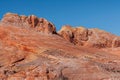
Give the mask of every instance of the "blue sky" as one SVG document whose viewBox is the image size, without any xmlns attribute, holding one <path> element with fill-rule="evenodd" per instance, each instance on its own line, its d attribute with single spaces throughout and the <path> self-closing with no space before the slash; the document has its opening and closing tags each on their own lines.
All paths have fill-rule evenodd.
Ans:
<svg viewBox="0 0 120 80">
<path fill-rule="evenodd" d="M 45 18 L 55 24 L 55 25 L 58 31 L 60 29 L 62 25 L 66 25 L 67 24 L 73 26 L 84 26 L 87 28 L 98 28 L 104 30 L 105 30 L 114 34 L 119 35 L 120 35 L 120 0 L 0 0 L 0 18 L 2 18 L 2 17 L 5 13 L 10 12 L 17 13 L 21 15 L 29 15 L 33 14 L 39 17 L 41 17 Z"/>
</svg>

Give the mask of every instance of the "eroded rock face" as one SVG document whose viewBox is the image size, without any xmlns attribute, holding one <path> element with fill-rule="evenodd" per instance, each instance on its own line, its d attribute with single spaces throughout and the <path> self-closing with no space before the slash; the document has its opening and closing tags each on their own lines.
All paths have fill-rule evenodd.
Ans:
<svg viewBox="0 0 120 80">
<path fill-rule="evenodd" d="M 83 27 L 73 28 L 69 26 L 64 26 L 59 32 L 59 36 L 58 34 L 54 35 L 48 35 L 42 34 L 39 32 L 49 33 L 53 33 L 54 29 L 51 23 L 42 18 L 38 19 L 37 17 L 32 15 L 28 17 L 24 16 L 19 16 L 15 14 L 6 14 L 6 17 L 3 18 L 1 23 L 0 24 L 0 80 L 119 80 L 120 78 L 120 49 L 119 45 L 120 45 L 119 37 L 112 35 L 109 33 L 96 29 L 87 29 Z M 93 47 L 111 47 L 111 46 L 115 48 L 111 48 L 97 49 Z M 78 47 L 80 46 L 85 46 L 83 47 Z M 73 45 L 73 43 L 76 44 L 76 45 Z M 90 47 L 87 46 L 92 46 Z"/>
<path fill-rule="evenodd" d="M 116 36 L 104 31 L 97 29 L 87 29 L 83 27 L 79 27 L 73 28 L 71 26 L 67 25 L 65 26 L 63 26 L 61 30 L 57 33 L 60 35 L 68 41 L 72 43 L 76 44 L 80 46 L 84 46 L 100 48 L 104 48 L 109 47 L 107 48 L 114 47 L 120 47 L 120 37 L 116 37 Z M 56 34 L 56 29 L 54 25 L 46 20 L 47 19 L 41 18 L 37 18 L 37 17 L 33 15 L 29 16 L 25 16 L 23 15 L 19 16 L 18 14 L 8 13 L 7 14 L 6 13 L 1 21 L 2 24 L 5 25 L 22 27 L 26 28 L 30 28 L 35 30 L 41 32 L 49 34 L 49 33 Z"/>
<path fill-rule="evenodd" d="M 83 27 L 71 28 L 73 27 L 66 25 L 68 26 L 63 26 L 61 30 L 58 32 L 59 34 L 60 35 L 68 41 L 69 41 L 77 45 L 84 46 L 94 47 L 101 48 L 105 48 L 109 47 L 107 48 L 114 47 L 120 47 L 120 37 L 118 37 L 107 32 L 97 29 L 87 29 Z"/>
<path fill-rule="evenodd" d="M 50 22 L 49 23 L 46 19 L 42 18 L 37 18 L 37 17 L 33 15 L 29 16 L 25 16 L 23 15 L 19 16 L 18 14 L 8 13 L 7 14 L 6 13 L 1 21 L 2 24 L 7 25 L 22 27 L 31 28 L 35 28 L 37 31 L 47 33 L 56 33 L 56 29 L 54 25 Z"/>
</svg>

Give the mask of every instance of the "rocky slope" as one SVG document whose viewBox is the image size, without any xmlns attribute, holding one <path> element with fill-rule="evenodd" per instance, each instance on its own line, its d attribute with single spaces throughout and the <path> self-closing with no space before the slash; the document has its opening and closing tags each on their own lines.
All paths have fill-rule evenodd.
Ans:
<svg viewBox="0 0 120 80">
<path fill-rule="evenodd" d="M 71 27 L 67 25 L 68 26 L 63 26 L 61 30 L 57 33 L 55 29 L 55 26 L 50 22 L 43 18 L 38 18 L 35 16 L 20 16 L 16 14 L 8 13 L 3 17 L 3 18 L 0 23 L 0 80 L 119 80 L 120 78 L 120 40 L 119 36 L 116 36 L 104 31 L 97 29 L 87 29 L 82 27 L 74 28 Z"/>
</svg>

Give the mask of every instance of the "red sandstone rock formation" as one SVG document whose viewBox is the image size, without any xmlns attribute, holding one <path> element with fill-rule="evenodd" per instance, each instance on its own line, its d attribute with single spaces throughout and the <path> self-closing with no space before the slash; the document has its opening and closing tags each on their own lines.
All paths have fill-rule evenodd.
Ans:
<svg viewBox="0 0 120 80">
<path fill-rule="evenodd" d="M 56 31 L 55 27 L 52 23 L 47 21 L 46 19 L 42 18 L 37 18 L 37 17 L 33 15 L 29 16 L 28 17 L 23 15 L 21 16 L 17 15 L 19 14 L 8 13 L 6 14 L 5 14 L 1 22 L 2 24 L 12 26 L 24 27 L 31 28 L 35 28 L 37 31 L 47 33 L 52 33 L 52 34 L 56 33 Z"/>
<path fill-rule="evenodd" d="M 114 35 L 109 33 L 102 30 L 96 29 L 87 29 L 83 27 L 71 28 L 73 27 L 66 25 L 68 26 L 63 26 L 61 30 L 58 32 L 59 34 L 60 35 L 68 41 L 73 43 L 77 45 L 84 46 L 94 47 L 99 48 L 105 48 L 116 47 L 120 47 L 120 37 L 118 37 Z"/>
<path fill-rule="evenodd" d="M 49 35 L 39 33 L 42 31 L 45 33 L 55 33 L 55 27 L 49 22 L 42 18 L 38 19 L 37 17 L 33 16 L 28 17 L 24 16 L 19 16 L 15 14 L 6 14 L 4 18 L 2 20 L 0 24 L 0 80 L 119 80 L 120 78 L 120 48 L 120 44 L 119 37 L 116 37 L 116 36 L 101 30 L 95 29 L 88 29 L 81 27 L 77 28 L 73 28 L 69 26 L 65 26 L 59 31 L 59 35 L 55 34 Z M 104 49 L 98 49 L 93 47 L 99 47 Z M 104 48 L 102 47 L 109 47 L 111 48 Z M 60 35 L 64 37 L 62 37 L 58 36 Z M 40 30 L 38 31 L 35 30 Z M 76 45 L 73 44 L 78 44 Z M 87 46 L 92 46 L 90 47 Z"/>
</svg>

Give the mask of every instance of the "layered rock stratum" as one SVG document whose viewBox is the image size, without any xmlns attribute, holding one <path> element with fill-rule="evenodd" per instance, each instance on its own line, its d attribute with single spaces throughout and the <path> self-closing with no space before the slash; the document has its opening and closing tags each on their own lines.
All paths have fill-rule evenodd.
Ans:
<svg viewBox="0 0 120 80">
<path fill-rule="evenodd" d="M 95 29 L 89 29 L 82 27 L 72 27 L 68 25 L 63 26 L 60 31 L 57 32 L 55 26 L 50 22 L 43 18 L 37 18 L 37 17 L 33 15 L 29 16 L 20 15 L 11 13 L 6 13 L 0 22 L 0 80 L 120 80 L 120 37 L 104 31 L 103 30 Z"/>
</svg>

